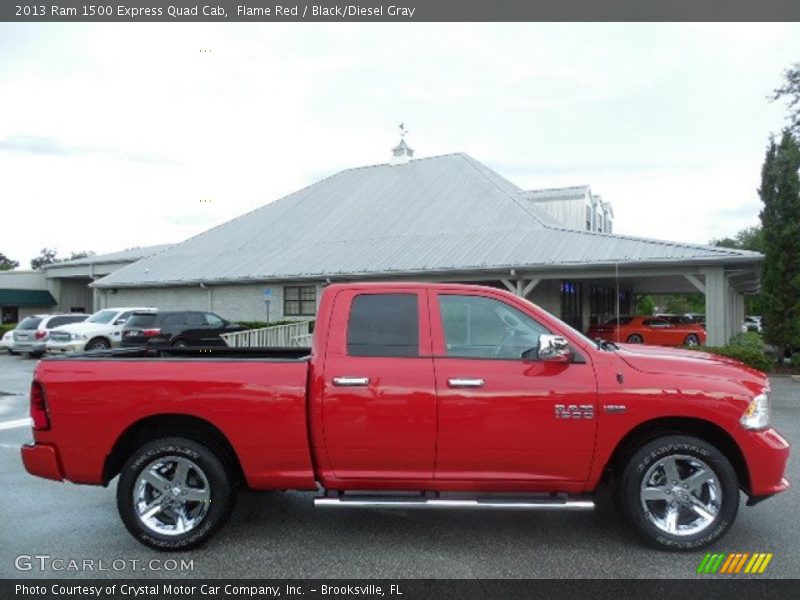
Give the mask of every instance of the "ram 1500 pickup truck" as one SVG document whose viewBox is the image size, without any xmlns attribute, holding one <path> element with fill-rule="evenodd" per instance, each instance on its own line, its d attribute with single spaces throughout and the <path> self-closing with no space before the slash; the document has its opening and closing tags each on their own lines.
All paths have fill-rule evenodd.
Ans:
<svg viewBox="0 0 800 600">
<path fill-rule="evenodd" d="M 682 550 L 701 548 L 721 538 L 733 524 L 743 490 L 751 505 L 788 488 L 784 473 L 790 446 L 770 424 L 768 380 L 763 374 L 734 361 L 701 352 L 592 341 L 537 306 L 504 290 L 466 285 L 374 284 L 332 284 L 323 291 L 312 349 L 187 348 L 164 350 L 111 350 L 45 359 L 35 369 L 30 399 L 34 441 L 21 449 L 25 467 L 33 475 L 83 484 L 106 485 L 117 476 L 117 506 L 126 528 L 142 543 L 161 550 L 186 550 L 207 541 L 224 523 L 234 507 L 236 489 L 318 491 L 312 502 L 319 507 L 355 508 L 526 509 L 573 510 L 592 509 L 597 488 L 608 481 L 620 511 L 645 540 L 660 548 Z"/>
</svg>

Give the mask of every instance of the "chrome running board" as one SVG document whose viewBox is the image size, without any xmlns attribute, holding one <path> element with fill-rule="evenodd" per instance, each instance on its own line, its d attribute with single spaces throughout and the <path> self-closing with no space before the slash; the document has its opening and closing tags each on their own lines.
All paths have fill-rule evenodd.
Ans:
<svg viewBox="0 0 800 600">
<path fill-rule="evenodd" d="M 579 500 L 537 499 L 532 500 L 512 499 L 508 500 L 490 499 L 448 499 L 415 497 L 386 497 L 352 496 L 342 495 L 337 497 L 324 496 L 314 498 L 314 507 L 414 509 L 418 508 L 433 509 L 504 509 L 527 510 L 592 510 L 595 506 L 594 501 L 583 499 Z"/>
</svg>

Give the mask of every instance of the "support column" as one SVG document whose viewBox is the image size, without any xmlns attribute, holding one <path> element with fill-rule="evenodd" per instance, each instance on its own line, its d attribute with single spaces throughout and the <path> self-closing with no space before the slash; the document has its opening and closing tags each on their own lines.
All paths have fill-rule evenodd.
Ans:
<svg viewBox="0 0 800 600">
<path fill-rule="evenodd" d="M 711 346 L 722 346 L 729 340 L 729 319 L 727 315 L 729 306 L 728 297 L 728 285 L 722 268 L 705 271 L 705 289 L 707 344 Z"/>
</svg>

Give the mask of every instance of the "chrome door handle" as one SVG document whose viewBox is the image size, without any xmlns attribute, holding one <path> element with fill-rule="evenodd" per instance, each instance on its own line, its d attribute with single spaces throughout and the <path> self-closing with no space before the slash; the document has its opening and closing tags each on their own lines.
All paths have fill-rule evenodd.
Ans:
<svg viewBox="0 0 800 600">
<path fill-rule="evenodd" d="M 485 383 L 484 379 L 478 378 L 452 378 L 448 379 L 448 383 L 449 387 L 458 388 L 478 388 L 483 387 Z"/>
<path fill-rule="evenodd" d="M 369 377 L 358 377 L 343 376 L 339 377 L 333 377 L 333 386 L 367 386 L 369 383 Z"/>
</svg>

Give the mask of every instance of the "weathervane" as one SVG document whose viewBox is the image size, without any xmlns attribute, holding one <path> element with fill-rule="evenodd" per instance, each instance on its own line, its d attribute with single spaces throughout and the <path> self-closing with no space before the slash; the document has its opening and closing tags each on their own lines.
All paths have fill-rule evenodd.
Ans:
<svg viewBox="0 0 800 600">
<path fill-rule="evenodd" d="M 405 127 L 404 122 L 401 122 L 399 126 L 400 131 L 401 135 L 401 140 L 403 140 L 408 132 L 407 128 Z"/>
</svg>

